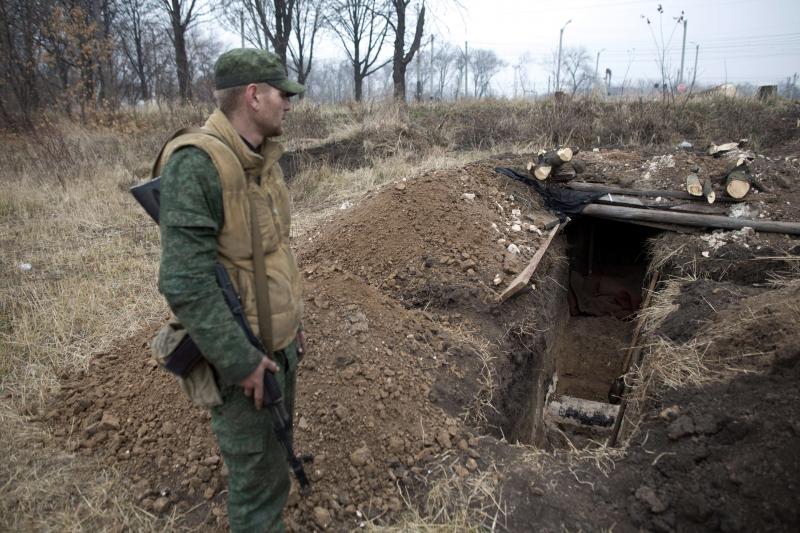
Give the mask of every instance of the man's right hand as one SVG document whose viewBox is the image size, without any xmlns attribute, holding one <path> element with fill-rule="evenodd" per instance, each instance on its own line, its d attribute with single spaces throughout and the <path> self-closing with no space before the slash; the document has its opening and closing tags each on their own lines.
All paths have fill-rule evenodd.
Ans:
<svg viewBox="0 0 800 533">
<path fill-rule="evenodd" d="M 257 410 L 260 410 L 263 405 L 264 383 L 264 372 L 269 371 L 274 373 L 280 371 L 276 363 L 263 355 L 261 362 L 250 375 L 249 375 L 238 383 L 243 388 L 245 396 L 250 397 L 254 397 L 254 404 Z"/>
</svg>

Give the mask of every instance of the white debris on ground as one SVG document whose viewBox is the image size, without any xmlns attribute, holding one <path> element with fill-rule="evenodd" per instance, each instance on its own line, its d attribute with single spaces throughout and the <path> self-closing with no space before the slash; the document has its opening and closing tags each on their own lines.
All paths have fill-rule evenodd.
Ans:
<svg viewBox="0 0 800 533">
<path fill-rule="evenodd" d="M 753 219 L 758 217 L 760 213 L 759 209 L 746 202 L 733 204 L 728 211 L 728 216 L 734 218 L 742 218 Z"/>
<path fill-rule="evenodd" d="M 688 150 L 693 148 L 693 144 L 685 140 L 680 143 L 679 142 L 678 148 L 681 149 Z"/>
<path fill-rule="evenodd" d="M 516 244 L 512 243 L 508 245 L 507 250 L 509 252 L 516 255 L 520 253 L 520 249 L 519 248 Z"/>
<path fill-rule="evenodd" d="M 655 156 L 648 161 L 644 163 L 642 168 L 647 171 L 651 173 L 657 172 L 665 168 L 674 168 L 676 163 L 674 157 L 670 154 L 666 154 L 668 155 Z"/>
<path fill-rule="evenodd" d="M 702 251 L 701 255 L 706 258 L 710 257 L 711 253 L 717 250 L 724 245 L 730 243 L 735 243 L 740 244 L 749 249 L 748 240 L 755 236 L 755 230 L 750 227 L 744 227 L 739 230 L 731 231 L 717 230 L 710 234 L 700 236 L 700 240 L 708 244 L 711 251 Z"/>
<path fill-rule="evenodd" d="M 473 193 L 463 193 L 463 198 L 468 201 L 472 201 L 474 200 L 476 195 Z"/>
<path fill-rule="evenodd" d="M 345 200 L 340 206 L 339 210 L 344 210 L 349 209 L 353 205 L 351 201 L 349 200 Z"/>
<path fill-rule="evenodd" d="M 32 264 L 24 262 L 23 263 L 19 263 L 17 266 L 19 270 L 27 272 L 32 270 Z"/>
</svg>

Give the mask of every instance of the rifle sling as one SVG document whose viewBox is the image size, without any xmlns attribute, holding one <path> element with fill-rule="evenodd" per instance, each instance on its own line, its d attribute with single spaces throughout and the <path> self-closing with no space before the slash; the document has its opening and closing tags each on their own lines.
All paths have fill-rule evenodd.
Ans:
<svg viewBox="0 0 800 533">
<path fill-rule="evenodd" d="M 268 283 L 265 267 L 264 256 L 260 227 L 257 214 L 254 193 L 250 193 L 249 197 L 251 220 L 251 232 L 253 259 L 253 266 L 255 281 L 257 311 L 260 336 L 270 358 L 274 352 L 271 318 L 271 308 Z"/>
</svg>

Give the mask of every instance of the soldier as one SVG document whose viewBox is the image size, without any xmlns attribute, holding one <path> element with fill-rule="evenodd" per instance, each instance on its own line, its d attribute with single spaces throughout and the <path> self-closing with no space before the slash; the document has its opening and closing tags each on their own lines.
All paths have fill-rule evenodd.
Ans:
<svg viewBox="0 0 800 533">
<path fill-rule="evenodd" d="M 290 97 L 304 91 L 304 86 L 287 79 L 285 68 L 274 54 L 258 49 L 234 49 L 221 55 L 215 65 L 215 96 L 218 106 L 202 128 L 181 133 L 167 143 L 155 168 L 161 174 L 160 219 L 162 253 L 158 286 L 178 320 L 189 333 L 212 368 L 221 401 L 211 403 L 211 424 L 229 472 L 228 516 L 232 531 L 283 531 L 282 512 L 289 494 L 290 482 L 284 451 L 275 436 L 269 411 L 263 408 L 263 372 L 273 372 L 281 387 L 287 411 L 292 414 L 296 368 L 306 346 L 301 324 L 302 308 L 301 279 L 290 244 L 290 198 L 278 161 L 284 149 L 269 138 L 281 135 L 283 119 L 290 108 Z M 268 357 L 251 345 L 231 313 L 215 280 L 214 262 L 220 261 L 229 273 L 252 328 L 272 354 Z"/>
</svg>

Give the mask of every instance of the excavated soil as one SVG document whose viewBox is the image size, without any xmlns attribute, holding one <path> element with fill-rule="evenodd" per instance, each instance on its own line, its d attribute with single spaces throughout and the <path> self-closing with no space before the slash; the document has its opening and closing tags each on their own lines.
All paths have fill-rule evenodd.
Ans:
<svg viewBox="0 0 800 533">
<path fill-rule="evenodd" d="M 767 286 L 768 271 L 786 278 L 798 277 L 796 261 L 752 259 L 759 253 L 797 257 L 797 240 L 782 236 L 718 234 L 713 246 L 702 236 L 659 237 L 657 246 L 674 246 L 678 251 L 663 268 L 678 275 L 690 264 L 709 279 L 683 284 L 673 312 L 653 334 L 683 343 L 749 312 L 764 316 L 764 323 L 749 322 L 707 349 L 720 361 L 730 354 L 758 354 L 736 360 L 748 370 L 697 387 L 655 391 L 627 453 L 614 463 L 571 460 L 559 453 L 530 460 L 530 449 L 507 442 L 547 446 L 539 410 L 551 389 L 601 401 L 621 367 L 620 354 L 630 339 L 631 313 L 571 316 L 571 252 L 565 237 L 556 237 L 532 279 L 533 288 L 500 305 L 496 296 L 528 262 L 546 237 L 545 224 L 552 220 L 532 188 L 492 172 L 496 164 L 524 166 L 525 159 L 478 162 L 461 168 L 429 172 L 368 194 L 296 243 L 304 281 L 309 350 L 300 367 L 295 430 L 296 449 L 316 456 L 307 467 L 315 488 L 308 499 L 291 494 L 285 517 L 291 530 L 350 530 L 369 520 L 387 524 L 397 520 L 409 501 L 422 508 L 430 486 L 448 476 L 464 484 L 483 479 L 503 501 L 497 524 L 510 531 L 547 530 L 795 530 L 799 520 L 797 480 L 800 473 L 800 336 L 797 329 L 797 285 Z M 48 420 L 70 451 L 96 457 L 123 472 L 130 480 L 132 497 L 154 513 L 178 512 L 181 525 L 212 531 L 225 529 L 226 472 L 208 425 L 208 414 L 188 404 L 174 380 L 150 361 L 148 343 L 159 323 L 97 358 L 86 373 L 64 377 L 62 389 L 50 402 Z M 670 153 L 678 170 L 649 153 L 614 151 L 585 154 L 591 176 L 641 187 L 677 189 L 682 168 L 700 162 L 710 174 L 723 163 L 695 152 Z M 761 192 L 750 203 L 771 218 L 797 219 L 798 194 L 784 189 L 779 201 Z M 778 175 L 797 184 L 797 161 L 756 159 L 765 187 L 780 187 Z M 556 384 L 549 380 L 557 368 L 564 378 Z M 737 261 L 758 265 L 739 270 Z M 732 261 L 728 246 L 743 258 Z"/>
</svg>

